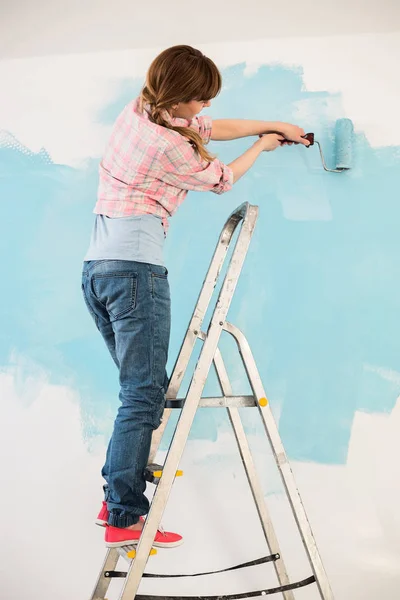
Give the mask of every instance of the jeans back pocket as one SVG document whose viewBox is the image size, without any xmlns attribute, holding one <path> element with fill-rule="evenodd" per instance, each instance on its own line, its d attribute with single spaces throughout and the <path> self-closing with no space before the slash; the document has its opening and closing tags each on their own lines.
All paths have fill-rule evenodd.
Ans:
<svg viewBox="0 0 400 600">
<path fill-rule="evenodd" d="M 96 298 L 105 308 L 110 316 L 110 320 L 116 320 L 134 309 L 136 305 L 137 289 L 137 273 L 117 271 L 113 273 L 101 273 L 93 275 L 93 291 Z"/>
</svg>

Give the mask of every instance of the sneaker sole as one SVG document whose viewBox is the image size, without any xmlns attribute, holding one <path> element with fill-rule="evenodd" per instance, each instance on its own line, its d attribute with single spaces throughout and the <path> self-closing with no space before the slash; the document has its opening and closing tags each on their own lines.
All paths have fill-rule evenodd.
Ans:
<svg viewBox="0 0 400 600">
<path fill-rule="evenodd" d="M 129 540 L 121 542 L 105 542 L 106 547 L 110 548 L 114 548 L 128 546 L 136 546 L 140 540 L 135 540 Z M 177 547 L 183 544 L 183 539 L 175 542 L 166 543 L 158 542 L 153 542 L 152 546 L 156 547 L 165 548 L 172 548 Z"/>
<path fill-rule="evenodd" d="M 153 544 L 153 546 L 163 548 L 172 548 L 177 547 L 183 544 L 183 539 L 182 539 L 175 542 L 166 543 L 154 541 Z"/>
<path fill-rule="evenodd" d="M 96 519 L 95 522 L 95 524 L 99 526 L 104 527 L 107 525 L 107 521 L 102 520 L 100 519 Z"/>
</svg>

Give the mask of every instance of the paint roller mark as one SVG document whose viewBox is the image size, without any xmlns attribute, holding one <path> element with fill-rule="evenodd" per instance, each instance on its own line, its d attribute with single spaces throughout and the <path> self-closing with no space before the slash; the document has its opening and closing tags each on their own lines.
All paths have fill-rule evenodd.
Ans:
<svg viewBox="0 0 400 600">
<path fill-rule="evenodd" d="M 290 458 L 332 463 L 344 462 L 355 410 L 389 411 L 394 406 L 397 383 L 363 367 L 367 365 L 385 365 L 389 372 L 398 368 L 400 329 L 398 315 L 400 238 L 397 231 L 400 209 L 395 191 L 400 187 L 399 148 L 371 149 L 363 135 L 356 136 L 355 169 L 346 175 L 323 173 L 318 154 L 295 146 L 261 156 L 256 167 L 217 203 L 214 194 L 192 194 L 173 218 L 166 248 L 173 299 L 173 327 L 170 356 L 172 366 L 226 215 L 245 199 L 260 206 L 260 217 L 229 318 L 244 330 L 252 346 L 273 412 L 279 402 L 280 430 Z M 80 289 L 81 261 L 88 243 L 97 183 L 97 161 L 88 161 L 84 171 L 53 164 L 45 151 L 35 155 L 8 136 L 0 149 L 0 195 L 13 201 L 3 203 L 0 245 L 4 257 L 13 251 L 13 261 L 2 261 L 2 271 L 8 295 L 0 339 L 0 363 L 6 364 L 12 351 L 27 358 L 26 364 L 39 364 L 53 383 L 70 383 L 79 389 L 85 437 L 90 441 L 100 434 L 107 436 L 118 404 L 116 373 L 112 362 L 84 306 Z M 275 65 L 244 76 L 244 65 L 238 65 L 223 72 L 229 92 L 214 100 L 213 116 L 295 121 L 314 131 L 321 142 L 327 162 L 334 160 L 333 122 L 343 115 L 340 95 L 304 90 L 301 70 Z M 204 410 L 197 415 L 191 437 L 213 439 L 228 426 L 224 411 Z M 141 82 L 127 83 L 114 105 L 105 107 L 97 120 L 110 124 L 121 109 L 139 89 Z M 220 344 L 238 394 L 243 391 L 234 345 L 225 340 Z M 210 145 L 227 163 L 248 147 L 249 141 L 241 140 Z M 197 227 L 199 202 L 207 219 L 207 227 Z M 214 376 L 204 394 L 220 393 Z"/>
<path fill-rule="evenodd" d="M 91 209 L 96 196 L 97 180 L 97 161 L 88 162 L 85 172 L 54 164 L 45 150 L 35 153 L 24 147 L 9 132 L 0 132 L 0 196 L 9 200 L 3 204 L 0 249 L 2 256 L 12 256 L 12 260 L 3 260 L 1 267 L 2 281 L 7 281 L 7 300 L 3 304 L 3 316 L 0 334 L 0 365 L 17 366 L 18 386 L 25 386 L 30 381 L 43 378 L 44 373 L 49 383 L 77 385 L 83 395 L 82 408 L 85 437 L 90 438 L 103 433 L 105 417 L 109 417 L 110 400 L 116 395 L 115 369 L 108 362 L 106 351 L 98 342 L 97 333 L 82 303 L 80 284 L 80 270 L 92 222 Z"/>
<path fill-rule="evenodd" d="M 328 221 L 332 219 L 332 211 L 328 195 L 323 177 L 320 173 L 310 173 L 308 182 L 304 182 L 304 169 L 292 170 L 290 178 L 285 177 L 284 172 L 282 172 L 282 178 L 278 181 L 277 188 L 282 205 L 283 217 L 290 220 L 301 221 Z M 301 196 L 296 192 L 299 187 L 303 190 Z"/>
<path fill-rule="evenodd" d="M 399 391 L 400 389 L 400 372 L 396 371 L 392 369 L 386 369 L 388 368 L 372 365 L 364 365 L 364 369 L 368 372 L 375 373 L 381 377 L 381 378 L 394 384 Z"/>
<path fill-rule="evenodd" d="M 393 191 L 400 186 L 399 151 L 397 147 L 372 149 L 363 135 L 355 135 L 355 167 L 348 175 L 323 173 L 318 153 L 299 148 L 286 148 L 261 158 L 256 168 L 233 189 L 231 208 L 245 198 L 261 206 L 260 216 L 255 235 L 229 317 L 245 331 L 258 361 L 273 411 L 275 402 L 279 404 L 281 433 L 291 458 L 336 463 L 345 462 L 354 413 L 358 410 L 388 411 L 393 408 L 397 395 L 391 382 L 364 372 L 363 363 L 370 362 L 396 367 L 400 348 L 400 329 L 396 313 L 396 299 L 399 293 L 400 271 L 396 258 L 400 245 L 393 216 L 400 213 Z M 298 122 L 309 130 L 314 130 L 322 145 L 327 163 L 332 165 L 335 159 L 334 126 L 336 119 L 344 116 L 340 94 L 305 93 L 299 70 L 264 67 L 235 88 L 235 78 L 241 78 L 240 66 L 229 72 L 230 96 L 216 99 L 213 109 L 216 114 L 252 118 L 270 118 Z M 229 151 L 221 144 L 214 144 L 215 149 L 230 159 L 248 146 L 245 142 L 236 142 Z M 233 377 L 237 373 L 238 362 L 231 352 L 224 357 Z M 194 218 L 194 209 L 188 202 L 186 219 Z M 303 120 L 296 118 L 301 112 L 309 117 Z M 260 295 L 260 286 L 268 292 Z M 214 210 L 215 202 L 208 209 Z"/>
</svg>

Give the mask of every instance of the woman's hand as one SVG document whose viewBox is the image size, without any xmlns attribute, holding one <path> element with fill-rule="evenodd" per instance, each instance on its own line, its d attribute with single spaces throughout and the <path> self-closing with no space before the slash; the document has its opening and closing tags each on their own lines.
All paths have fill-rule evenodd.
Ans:
<svg viewBox="0 0 400 600">
<path fill-rule="evenodd" d="M 286 142 L 285 138 L 282 134 L 275 133 L 260 135 L 260 139 L 255 143 L 260 145 L 262 151 L 272 151 L 281 146 Z"/>
<path fill-rule="evenodd" d="M 265 151 L 267 152 L 272 151 L 281 146 L 286 144 L 299 143 L 305 143 L 304 146 L 309 144 L 308 140 L 303 140 L 300 142 L 288 140 L 283 133 L 275 133 L 258 134 L 260 138 L 246 151 L 240 156 L 228 165 L 231 169 L 233 173 L 233 182 L 236 183 L 248 170 L 252 166 L 259 155 Z M 299 139 L 299 134 L 304 131 L 294 126 L 288 126 L 291 127 L 295 127 L 296 139 Z M 277 126 L 281 124 L 273 124 Z M 291 137 L 295 137 L 292 134 Z"/>
<path fill-rule="evenodd" d="M 291 143 L 300 144 L 307 146 L 311 143 L 308 140 L 304 139 L 305 131 L 301 128 L 295 125 L 287 123 L 279 123 L 279 132 L 284 136 L 285 140 L 285 144 L 291 145 Z"/>
</svg>

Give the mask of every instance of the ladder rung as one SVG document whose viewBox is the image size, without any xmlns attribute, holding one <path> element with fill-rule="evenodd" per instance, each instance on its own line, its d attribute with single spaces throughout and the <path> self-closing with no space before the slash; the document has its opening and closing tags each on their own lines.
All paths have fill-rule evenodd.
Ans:
<svg viewBox="0 0 400 600">
<path fill-rule="evenodd" d="M 257 403 L 253 395 L 242 395 L 240 396 L 232 396 L 210 397 L 202 397 L 199 402 L 199 407 L 226 408 L 256 407 Z M 164 407 L 174 409 L 179 408 L 183 408 L 186 398 L 174 399 L 167 399 Z"/>
</svg>

